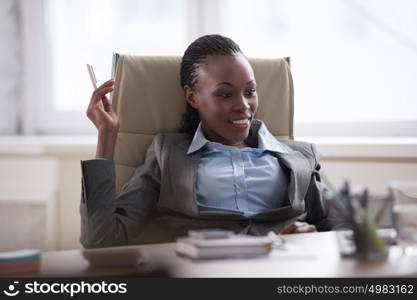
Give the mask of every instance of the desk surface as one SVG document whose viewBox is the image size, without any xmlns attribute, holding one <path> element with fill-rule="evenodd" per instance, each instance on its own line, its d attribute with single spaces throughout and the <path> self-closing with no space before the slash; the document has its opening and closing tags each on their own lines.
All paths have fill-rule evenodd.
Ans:
<svg viewBox="0 0 417 300">
<path fill-rule="evenodd" d="M 343 258 L 339 254 L 335 231 L 317 233 L 295 234 L 283 236 L 289 246 L 293 245 L 297 247 L 296 254 L 288 253 L 284 254 L 278 250 L 273 250 L 268 256 L 256 258 L 196 261 L 177 255 L 174 250 L 175 244 L 171 243 L 135 246 L 139 249 L 144 261 L 135 267 L 100 268 L 96 267 L 91 267 L 82 254 L 82 250 L 53 251 L 43 253 L 40 272 L 36 273 L 18 275 L 23 276 L 57 277 L 107 276 L 143 276 L 164 274 L 165 270 L 171 277 L 392 277 L 417 276 L 417 256 L 404 256 L 398 246 L 394 246 L 390 248 L 389 256 L 385 260 L 373 262 L 360 261 L 350 258 Z"/>
</svg>

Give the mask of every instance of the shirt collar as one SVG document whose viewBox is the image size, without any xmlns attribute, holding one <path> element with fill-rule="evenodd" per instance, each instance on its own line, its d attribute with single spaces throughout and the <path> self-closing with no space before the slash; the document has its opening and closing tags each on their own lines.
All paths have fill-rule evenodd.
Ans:
<svg viewBox="0 0 417 300">
<path fill-rule="evenodd" d="M 201 120 L 200 122 L 195 133 L 192 141 L 188 149 L 187 154 L 190 154 L 200 149 L 205 146 L 205 144 L 209 142 L 205 137 L 201 126 Z"/>
<path fill-rule="evenodd" d="M 281 143 L 271 134 L 264 123 L 261 120 L 255 119 L 251 123 L 251 129 L 249 135 L 245 141 L 247 144 L 252 145 L 257 148 L 263 150 L 267 150 L 272 152 L 283 153 L 288 153 L 286 146 Z M 188 149 L 187 154 L 190 154 L 204 147 L 208 143 L 210 143 L 210 141 L 206 139 L 202 129 L 201 122 L 200 122 L 195 133 L 192 141 Z"/>
</svg>

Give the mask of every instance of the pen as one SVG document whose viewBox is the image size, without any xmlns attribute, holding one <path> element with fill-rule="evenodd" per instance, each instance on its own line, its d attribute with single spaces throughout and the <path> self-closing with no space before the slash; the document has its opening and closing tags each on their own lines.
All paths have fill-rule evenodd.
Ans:
<svg viewBox="0 0 417 300">
<path fill-rule="evenodd" d="M 351 221 L 353 221 L 354 210 L 353 207 L 351 200 L 350 189 L 349 182 L 346 180 L 343 184 L 341 190 L 341 196 L 343 200 L 346 204 L 348 213 L 348 216 Z"/>
<path fill-rule="evenodd" d="M 89 75 L 92 83 L 95 90 L 97 89 L 97 82 L 94 71 L 92 65 L 88 64 L 86 64 Z"/>
<path fill-rule="evenodd" d="M 360 201 L 361 207 L 365 210 L 369 209 L 368 208 L 369 198 L 368 188 L 365 188 L 363 191 L 363 192 L 359 199 Z"/>
<path fill-rule="evenodd" d="M 392 203 L 393 201 L 393 193 L 391 189 L 390 188 L 389 193 L 385 198 L 383 203 L 380 208 L 375 215 L 374 219 L 374 223 L 378 226 L 382 219 L 385 213 Z"/>
</svg>

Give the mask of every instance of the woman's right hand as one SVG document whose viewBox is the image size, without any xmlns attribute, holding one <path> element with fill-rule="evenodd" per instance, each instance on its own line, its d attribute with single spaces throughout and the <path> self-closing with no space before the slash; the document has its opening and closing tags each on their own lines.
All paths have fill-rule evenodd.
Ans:
<svg viewBox="0 0 417 300">
<path fill-rule="evenodd" d="M 110 102 L 106 95 L 114 90 L 114 79 L 110 79 L 104 83 L 94 91 L 91 97 L 89 105 L 86 112 L 87 116 L 93 123 L 99 131 L 107 131 L 110 133 L 117 133 L 119 128 L 119 122 L 118 118 L 116 114 L 113 110 Z"/>
<path fill-rule="evenodd" d="M 110 102 L 106 95 L 110 92 L 113 91 L 114 79 L 110 79 L 95 90 L 92 95 L 86 112 L 87 116 L 93 123 L 98 130 L 98 140 L 96 156 L 98 158 L 103 158 L 113 160 L 114 151 L 118 132 L 119 130 L 119 120 L 116 114 L 113 110 Z"/>
</svg>

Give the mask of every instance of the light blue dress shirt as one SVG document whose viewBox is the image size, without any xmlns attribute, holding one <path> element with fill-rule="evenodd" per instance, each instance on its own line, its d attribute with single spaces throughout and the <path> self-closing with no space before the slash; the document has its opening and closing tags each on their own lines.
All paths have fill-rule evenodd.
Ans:
<svg viewBox="0 0 417 300">
<path fill-rule="evenodd" d="M 288 151 L 267 129 L 263 122 L 256 119 L 252 121 L 249 137 L 244 142 L 252 147 L 239 148 L 209 141 L 205 137 L 200 123 L 187 152 L 188 155 L 201 149 L 202 153 L 199 163 L 195 188 L 199 210 L 220 210 L 236 212 L 248 216 L 270 209 L 281 207 L 288 202 L 288 178 L 278 161 L 276 153 L 287 153 Z"/>
</svg>

